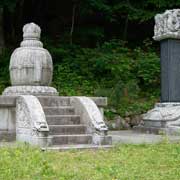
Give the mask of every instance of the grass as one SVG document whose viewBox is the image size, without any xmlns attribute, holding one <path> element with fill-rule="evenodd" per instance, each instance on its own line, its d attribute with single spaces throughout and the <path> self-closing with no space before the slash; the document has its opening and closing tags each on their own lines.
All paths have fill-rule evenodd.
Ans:
<svg viewBox="0 0 180 180">
<path fill-rule="evenodd" d="M 3 180 L 75 180 L 144 180 L 180 180 L 180 174 L 179 168 L 180 160 L 180 144 L 160 143 L 162 144 L 150 145 L 120 145 L 108 150 L 101 150 L 95 151 L 91 150 L 77 151 L 53 152 L 43 152 L 36 148 L 25 145 L 21 145 L 9 148 L 8 147 L 0 148 L 0 179 Z"/>
</svg>

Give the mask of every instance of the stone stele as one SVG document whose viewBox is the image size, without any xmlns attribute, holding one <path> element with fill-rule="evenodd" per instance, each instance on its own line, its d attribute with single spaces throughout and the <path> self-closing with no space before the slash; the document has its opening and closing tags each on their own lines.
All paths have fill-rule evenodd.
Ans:
<svg viewBox="0 0 180 180">
<path fill-rule="evenodd" d="M 157 103 L 154 108 L 146 113 L 143 118 L 143 125 L 134 128 L 150 133 L 158 133 L 163 132 L 167 134 L 176 134 L 180 135 L 180 96 L 179 89 L 180 85 L 179 76 L 179 72 L 180 65 L 179 67 L 180 47 L 180 9 L 175 9 L 171 10 L 167 10 L 162 14 L 157 14 L 155 17 L 154 40 L 160 41 L 161 47 L 161 103 Z"/>
</svg>

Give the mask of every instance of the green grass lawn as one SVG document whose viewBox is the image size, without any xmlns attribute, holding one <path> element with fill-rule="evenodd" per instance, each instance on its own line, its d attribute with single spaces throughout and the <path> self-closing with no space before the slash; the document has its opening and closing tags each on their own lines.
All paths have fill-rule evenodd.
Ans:
<svg viewBox="0 0 180 180">
<path fill-rule="evenodd" d="M 33 148 L 27 145 L 19 145 L 18 147 L 4 148 L 0 148 L 0 180 L 127 180 L 169 180 L 180 179 L 180 144 L 170 144 L 165 142 L 165 143 L 153 145 L 120 145 L 108 150 L 91 150 L 75 151 L 53 152 L 42 152 L 37 148 Z"/>
</svg>

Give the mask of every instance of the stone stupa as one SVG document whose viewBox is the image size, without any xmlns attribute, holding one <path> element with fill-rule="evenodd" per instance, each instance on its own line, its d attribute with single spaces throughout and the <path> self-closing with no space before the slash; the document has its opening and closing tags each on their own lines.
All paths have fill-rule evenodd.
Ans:
<svg viewBox="0 0 180 180">
<path fill-rule="evenodd" d="M 107 98 L 99 97 L 68 97 L 58 96 L 58 93 L 56 89 L 50 86 L 53 74 L 53 65 L 50 53 L 45 49 L 44 49 L 40 39 L 41 30 L 39 26 L 33 23 L 28 23 L 23 28 L 23 40 L 21 43 L 20 48 L 17 48 L 12 54 L 9 69 L 11 82 L 12 86 L 6 88 L 0 98 L 0 141 L 14 141 L 27 142 L 33 145 L 38 145 L 42 147 L 53 149 L 84 148 L 108 147 L 111 143 L 111 137 L 107 135 L 108 129 L 104 122 L 103 111 L 103 107 L 107 105 Z"/>
<path fill-rule="evenodd" d="M 3 95 L 20 95 L 24 94 L 25 95 L 29 94 L 34 95 L 58 95 L 58 93 L 56 89 L 52 87 L 49 87 L 52 81 L 53 71 L 53 65 L 52 58 L 50 54 L 47 50 L 43 48 L 43 44 L 40 40 L 41 31 L 40 27 L 33 23 L 29 23 L 31 24 L 26 24 L 23 28 L 23 40 L 21 43 L 20 47 L 16 49 L 15 50 L 11 56 L 10 64 L 9 69 L 10 73 L 10 77 L 12 86 L 5 89 L 3 93 Z"/>
</svg>

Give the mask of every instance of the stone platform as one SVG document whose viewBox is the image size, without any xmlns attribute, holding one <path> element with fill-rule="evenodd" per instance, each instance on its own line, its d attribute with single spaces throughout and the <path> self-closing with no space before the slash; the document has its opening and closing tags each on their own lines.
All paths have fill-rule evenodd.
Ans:
<svg viewBox="0 0 180 180">
<path fill-rule="evenodd" d="M 143 143 L 151 144 L 163 142 L 166 139 L 170 140 L 168 141 L 174 143 L 180 142 L 180 136 L 175 136 L 169 135 L 169 136 L 153 134 L 139 133 L 132 130 L 122 130 L 120 131 L 109 131 L 109 134 L 112 138 L 112 143 L 115 144 L 145 144 Z"/>
<path fill-rule="evenodd" d="M 42 148 L 42 150 L 53 151 L 58 151 L 71 150 L 75 149 L 82 150 L 90 149 L 94 150 L 99 149 L 105 149 L 113 147 L 114 145 L 121 144 L 151 144 L 160 143 L 164 141 L 164 140 L 168 140 L 171 143 L 179 143 L 180 141 L 180 136 L 172 136 L 158 135 L 152 134 L 138 133 L 132 130 L 121 130 L 119 131 L 109 131 L 109 134 L 112 138 L 112 145 L 103 145 L 99 146 L 95 145 L 87 144 L 70 145 L 56 146 Z M 11 142 L 0 142 L 0 147 L 8 146 L 9 147 L 14 147 L 18 145 L 15 141 Z"/>
<path fill-rule="evenodd" d="M 101 97 L 80 97 L 72 96 L 74 97 L 54 96 L 37 96 L 28 95 L 24 96 L 0 96 L 0 142 L 13 142 L 17 141 L 22 142 L 27 142 L 33 145 L 37 145 L 43 147 L 54 150 L 61 149 L 77 148 L 78 149 L 86 149 L 88 148 L 97 149 L 99 145 L 101 147 L 105 147 L 111 144 L 111 137 L 107 133 L 107 128 L 103 120 L 103 107 L 107 105 L 107 98 Z"/>
</svg>

